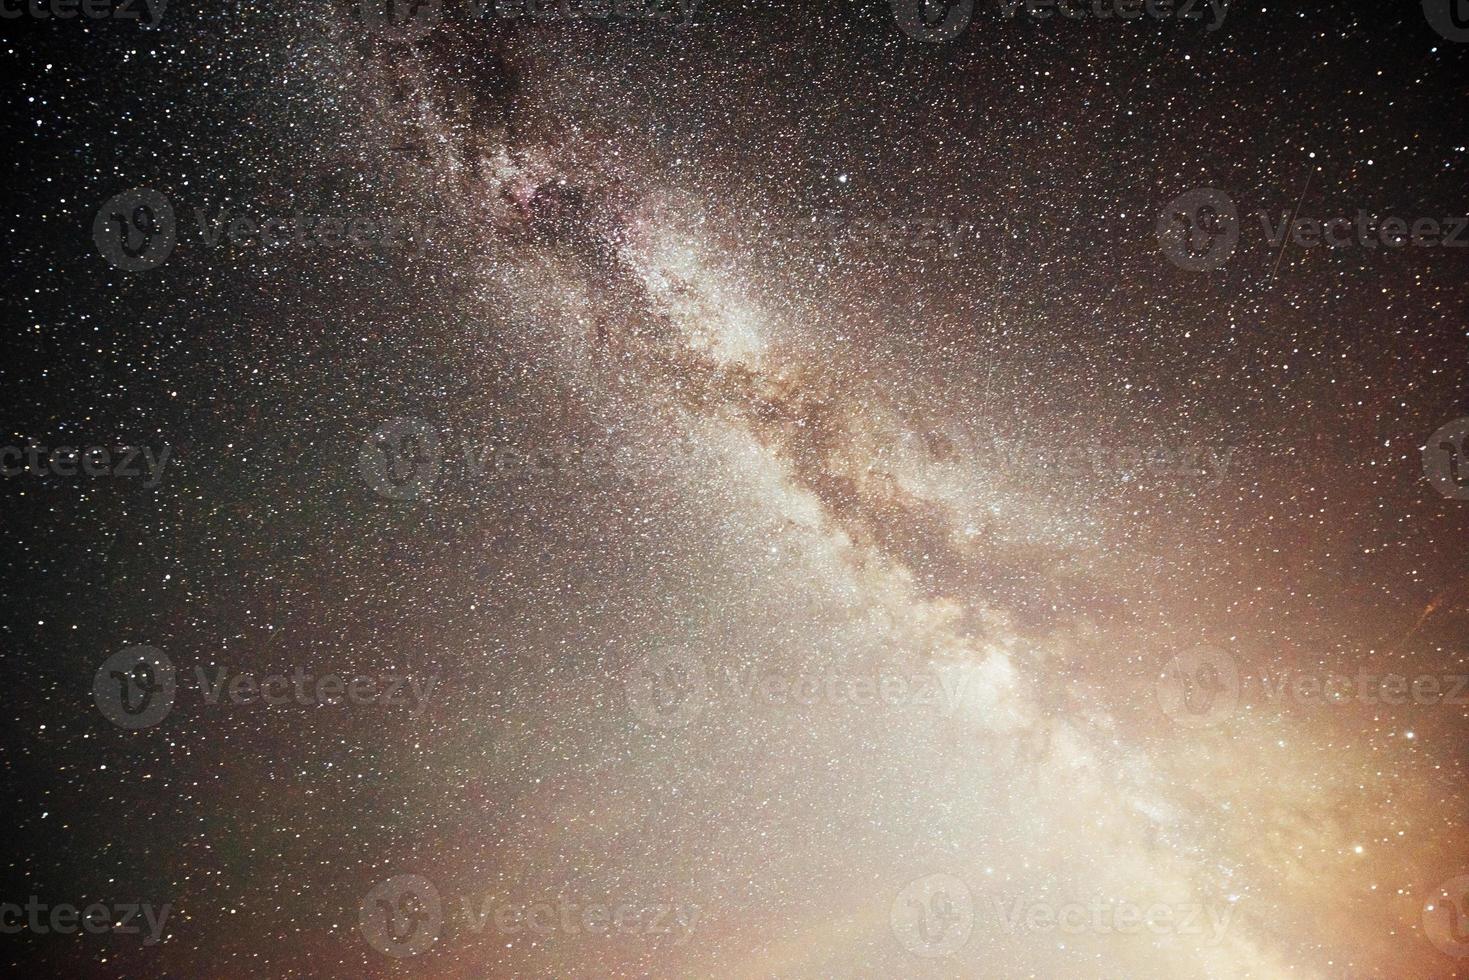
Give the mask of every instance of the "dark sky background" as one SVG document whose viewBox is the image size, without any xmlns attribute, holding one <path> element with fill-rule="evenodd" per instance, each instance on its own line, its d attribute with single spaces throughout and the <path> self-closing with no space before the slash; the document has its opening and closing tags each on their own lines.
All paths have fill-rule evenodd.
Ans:
<svg viewBox="0 0 1469 980">
<path fill-rule="evenodd" d="M 3 476 L 12 542 L 3 631 L 11 834 L 0 901 L 172 903 L 164 943 L 123 936 L 4 935 L 0 961 L 28 976 L 1452 976 L 1464 965 L 1425 939 L 1421 908 L 1441 883 L 1469 871 L 1463 815 L 1465 705 L 1281 706 L 1246 691 L 1239 713 L 1207 731 L 1175 728 L 1155 705 L 1156 678 L 1173 655 L 1199 644 L 1226 651 L 1242 672 L 1464 673 L 1469 619 L 1469 502 L 1442 497 L 1423 477 L 1422 446 L 1437 428 L 1464 415 L 1469 249 L 1273 248 L 1254 216 L 1466 215 L 1468 47 L 1435 34 L 1417 3 L 1238 5 L 1216 33 L 1181 24 L 1002 22 L 989 7 L 953 42 L 908 39 L 885 3 L 709 4 L 691 25 L 472 23 L 452 1 L 444 22 L 414 42 L 366 31 L 348 7 L 175 3 L 155 30 L 111 21 L 7 21 L 9 185 L 5 446 L 169 446 L 163 479 Z M 895 710 L 719 704 L 676 732 L 640 727 L 623 688 L 664 649 L 696 650 L 702 664 L 807 676 L 957 661 L 986 670 L 984 720 L 956 724 Z M 422 873 L 446 896 L 679 904 L 702 909 L 688 941 L 564 933 L 533 942 L 448 927 L 428 951 L 401 961 L 373 949 L 358 926 L 358 905 L 380 880 Z M 91 698 L 101 661 L 133 643 L 162 648 L 179 668 L 437 677 L 439 693 L 424 709 L 210 705 L 186 690 L 161 724 L 132 733 L 110 725 Z M 443 230 L 411 247 L 182 245 L 156 270 L 122 272 L 98 254 L 92 220 L 111 196 L 141 186 L 164 192 L 186 226 L 196 209 L 433 218 Z M 987 888 L 1004 901 L 1235 894 L 1240 910 L 1222 946 L 1007 932 L 992 916 Z M 398 417 L 423 420 L 448 444 L 504 445 L 551 461 L 474 478 L 452 463 L 426 499 L 377 495 L 361 472 L 365 439 Z M 1167 202 L 1198 186 L 1226 192 L 1242 215 L 1240 247 L 1220 270 L 1190 273 L 1163 257 L 1154 225 Z M 942 871 L 976 892 L 974 938 L 948 957 L 910 956 L 888 908 L 905 883 Z M 1218 482 L 1119 463 L 1135 445 L 1233 450 Z M 956 228 L 940 244 L 862 232 L 885 220 Z"/>
</svg>

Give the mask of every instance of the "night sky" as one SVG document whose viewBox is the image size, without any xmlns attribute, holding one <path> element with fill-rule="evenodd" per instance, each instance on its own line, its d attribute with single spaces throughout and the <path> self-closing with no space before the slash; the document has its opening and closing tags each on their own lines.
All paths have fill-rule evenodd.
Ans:
<svg viewBox="0 0 1469 980">
<path fill-rule="evenodd" d="M 18 977 L 1425 978 L 1469 976 L 1469 330 L 1469 4 L 1242 4 L 1119 20 L 1112 5 L 934 4 L 574 1 L 569 8 L 443 0 L 407 20 L 349 3 L 201 0 L 56 20 L 6 0 L 7 111 L 5 430 L 0 439 L 10 572 L 0 626 L 8 831 L 0 887 L 0 965 Z"/>
</svg>

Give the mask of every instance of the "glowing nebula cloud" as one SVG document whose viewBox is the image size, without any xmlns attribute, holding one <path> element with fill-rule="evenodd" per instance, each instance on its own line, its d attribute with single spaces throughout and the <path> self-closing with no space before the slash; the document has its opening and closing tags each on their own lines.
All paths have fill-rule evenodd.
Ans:
<svg viewBox="0 0 1469 980">
<path fill-rule="evenodd" d="M 1448 462 L 1422 479 L 1423 440 L 1454 416 L 1455 383 L 1435 367 L 1464 352 L 1458 256 L 1332 256 L 1238 237 L 1213 267 L 1168 256 L 1169 203 L 1224 185 L 1242 228 L 1256 209 L 1334 209 L 1414 185 L 1425 158 L 1459 172 L 1464 152 L 1420 95 L 1382 132 L 1337 144 L 1307 123 L 1333 109 L 1365 128 L 1347 96 L 1371 74 L 1331 45 L 1357 45 L 1324 11 L 1316 29 L 1239 9 L 1220 28 L 1075 26 L 1075 37 L 974 12 L 963 33 L 876 4 L 636 15 L 619 4 L 579 21 L 474 16 L 446 1 L 407 23 L 324 9 L 277 26 L 226 71 L 281 86 L 238 112 L 277 134 L 282 171 L 242 170 L 414 219 L 407 253 L 391 260 L 250 255 L 193 300 L 251 328 L 220 343 L 239 413 L 194 446 L 259 459 L 261 433 L 298 434 L 312 467 L 255 482 L 235 509 L 212 504 L 211 478 L 185 477 L 171 570 L 190 590 L 140 643 L 173 700 L 136 723 L 124 652 L 96 679 L 96 707 L 138 746 L 192 745 L 177 771 L 225 796 L 184 788 L 209 847 L 164 875 L 181 911 L 154 964 L 185 973 L 424 976 L 1447 977 L 1469 960 L 1462 778 L 1465 508 Z M 191 678 L 220 656 L 265 677 L 306 664 L 356 707 L 333 716 L 319 684 L 255 716 Z M 1238 59 L 1268 61 L 1311 34 L 1326 77 L 1300 83 L 1279 63 L 1254 90 Z M 1197 70 L 1230 83 L 1195 107 L 1176 94 Z M 169 257 L 160 275 L 202 276 L 198 243 Z M 218 560 L 240 594 L 221 601 L 202 570 Z M 1422 214 L 1454 205 L 1435 183 L 1414 199 Z M 1424 91 L 1449 92 L 1444 61 L 1429 59 Z M 401 677 L 409 711 L 378 692 Z M 1416 127 L 1416 157 L 1388 151 Z M 254 939 L 230 936 L 236 908 Z M 1197 117 L 1220 144 L 1181 128 Z"/>
</svg>

